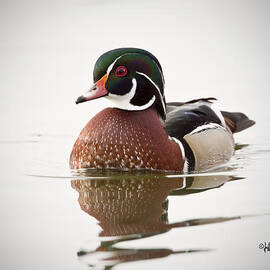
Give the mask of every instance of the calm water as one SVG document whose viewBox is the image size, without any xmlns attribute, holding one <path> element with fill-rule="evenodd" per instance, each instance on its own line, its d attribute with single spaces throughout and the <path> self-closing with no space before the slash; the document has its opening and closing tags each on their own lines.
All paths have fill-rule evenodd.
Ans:
<svg viewBox="0 0 270 270">
<path fill-rule="evenodd" d="M 270 242 L 270 189 L 269 168 L 270 154 L 269 93 L 270 77 L 269 36 L 269 4 L 265 1 L 236 1 L 232 2 L 200 1 L 171 1 L 171 5 L 166 5 L 161 1 L 151 2 L 139 5 L 128 4 L 123 1 L 69 1 L 10 1 L 1 3 L 1 47 L 0 80 L 1 84 L 0 115 L 1 124 L 0 145 L 0 163 L 2 175 L 0 183 L 1 203 L 1 243 L 0 268 L 5 270 L 22 269 L 165 269 L 270 269 L 270 252 L 259 248 L 261 244 Z M 180 101 L 201 97 L 216 96 L 220 101 L 220 107 L 226 110 L 243 111 L 256 121 L 255 126 L 235 136 L 237 147 L 235 155 L 229 163 L 212 171 L 194 175 L 169 175 L 142 173 L 130 173 L 70 172 L 68 165 L 69 155 L 78 133 L 90 118 L 109 104 L 100 100 L 78 106 L 74 104 L 77 97 L 87 89 L 92 79 L 91 74 L 94 61 L 104 51 L 121 46 L 138 46 L 152 51 L 160 60 L 165 73 L 167 101 Z M 116 31 L 110 31 L 110 25 L 122 26 Z M 139 22 L 135 20 L 136 15 L 141 17 Z"/>
<path fill-rule="evenodd" d="M 253 143 L 249 145 L 237 145 L 239 149 L 230 163 L 214 171 L 191 176 L 138 173 L 110 173 L 92 172 L 70 173 L 64 161 L 59 159 L 60 153 L 66 151 L 66 146 L 74 140 L 70 137 L 42 135 L 34 135 L 27 141 L 1 142 L 1 157 L 4 175 L 1 182 L 2 214 L 1 230 L 2 240 L 1 269 L 8 269 L 48 269 L 109 269 L 113 267 L 117 269 L 147 269 L 151 267 L 158 269 L 178 269 L 180 264 L 189 269 L 215 269 L 220 265 L 220 269 L 230 269 L 236 267 L 240 269 L 252 269 L 256 266 L 266 270 L 269 266 L 269 253 L 259 249 L 259 244 L 269 241 L 270 208 L 268 191 L 270 186 L 266 166 L 269 159 L 269 142 L 267 146 Z M 249 131 L 254 134 L 254 130 Z"/>
</svg>

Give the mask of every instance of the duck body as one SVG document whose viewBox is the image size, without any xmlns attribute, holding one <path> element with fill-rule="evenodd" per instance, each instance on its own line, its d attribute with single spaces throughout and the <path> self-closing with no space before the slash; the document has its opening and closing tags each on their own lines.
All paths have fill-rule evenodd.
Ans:
<svg viewBox="0 0 270 270">
<path fill-rule="evenodd" d="M 166 103 L 163 90 L 164 86 L 164 80 L 161 67 L 157 59 L 150 53 L 144 50 L 133 48 L 120 48 L 106 53 L 97 60 L 94 70 L 94 86 L 84 95 L 79 97 L 75 103 L 79 103 L 102 97 L 109 99 L 114 103 L 114 107 L 104 109 L 91 119 L 81 132 L 74 145 L 70 158 L 70 169 L 111 169 L 128 170 L 141 169 L 176 172 L 205 170 L 228 161 L 234 153 L 234 141 L 232 133 L 240 131 L 254 124 L 254 122 L 241 113 L 220 112 L 214 108 L 214 98 L 201 99 L 184 102 Z"/>
</svg>

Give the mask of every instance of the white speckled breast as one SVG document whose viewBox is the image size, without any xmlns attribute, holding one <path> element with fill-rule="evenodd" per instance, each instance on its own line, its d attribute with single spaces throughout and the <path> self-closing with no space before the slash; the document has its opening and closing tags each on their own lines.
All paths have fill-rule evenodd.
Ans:
<svg viewBox="0 0 270 270">
<path fill-rule="evenodd" d="M 136 169 L 146 169 L 168 171 L 182 171 L 184 162 L 180 148 L 174 141 L 170 140 L 161 124 L 159 119 L 155 112 L 149 109 L 144 111 L 128 111 L 112 108 L 106 108 L 89 121 L 85 127 L 81 132 L 77 140 L 74 145 L 70 158 L 70 166 L 72 169 L 87 168 L 110 169 L 119 169 L 123 170 Z"/>
</svg>

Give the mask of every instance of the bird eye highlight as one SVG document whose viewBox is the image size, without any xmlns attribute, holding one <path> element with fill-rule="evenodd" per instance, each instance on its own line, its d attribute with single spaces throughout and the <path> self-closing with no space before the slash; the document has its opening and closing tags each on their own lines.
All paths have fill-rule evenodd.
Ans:
<svg viewBox="0 0 270 270">
<path fill-rule="evenodd" d="M 115 75 L 119 77 L 124 77 L 127 73 L 127 68 L 124 66 L 118 66 L 115 71 Z"/>
</svg>

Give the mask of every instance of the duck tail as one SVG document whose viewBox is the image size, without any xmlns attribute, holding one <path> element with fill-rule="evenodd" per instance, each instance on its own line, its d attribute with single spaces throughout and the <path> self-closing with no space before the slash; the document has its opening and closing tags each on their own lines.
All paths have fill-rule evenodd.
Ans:
<svg viewBox="0 0 270 270">
<path fill-rule="evenodd" d="M 256 122 L 248 118 L 245 114 L 238 112 L 233 112 L 221 111 L 222 114 L 225 120 L 226 125 L 229 127 L 232 133 L 236 133 L 246 129 L 254 125 L 255 123 Z"/>
</svg>

